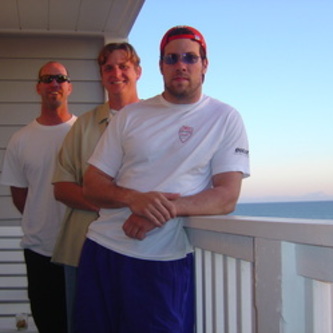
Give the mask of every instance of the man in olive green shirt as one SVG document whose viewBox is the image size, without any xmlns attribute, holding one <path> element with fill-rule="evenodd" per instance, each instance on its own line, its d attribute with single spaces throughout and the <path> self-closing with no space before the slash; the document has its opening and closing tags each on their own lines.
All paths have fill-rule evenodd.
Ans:
<svg viewBox="0 0 333 333">
<path fill-rule="evenodd" d="M 132 46 L 127 43 L 111 43 L 103 47 L 98 58 L 102 83 L 108 94 L 108 102 L 95 108 L 79 117 L 76 123 L 66 137 L 59 153 L 53 180 L 55 198 L 65 204 L 67 208 L 52 258 L 53 262 L 65 264 L 68 321 L 69 325 L 69 333 L 73 332 L 73 308 L 75 296 L 76 274 L 82 247 L 86 237 L 87 230 L 91 222 L 97 218 L 99 209 L 83 197 L 82 190 L 83 175 L 88 165 L 88 160 L 107 125 L 113 115 L 126 105 L 139 101 L 137 90 L 137 82 L 141 74 L 140 59 Z"/>
</svg>

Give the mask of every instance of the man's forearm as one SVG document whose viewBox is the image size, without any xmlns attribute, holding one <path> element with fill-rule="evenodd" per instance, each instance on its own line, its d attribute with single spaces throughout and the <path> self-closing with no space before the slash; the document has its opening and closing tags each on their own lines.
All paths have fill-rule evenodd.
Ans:
<svg viewBox="0 0 333 333">
<path fill-rule="evenodd" d="M 174 202 L 177 210 L 177 215 L 180 216 L 203 215 L 223 215 L 231 213 L 235 208 L 240 193 L 242 178 L 242 174 L 238 172 L 229 172 L 215 175 L 213 178 L 213 187 L 194 195 L 181 197 Z"/>
<path fill-rule="evenodd" d="M 88 200 L 83 196 L 82 186 L 73 182 L 58 182 L 54 184 L 54 193 L 56 200 L 57 200 L 65 204 L 65 205 L 74 209 L 77 209 L 97 212 L 99 209 L 99 207 L 95 205 Z"/>
<path fill-rule="evenodd" d="M 217 189 L 213 188 L 215 189 L 210 189 L 195 195 L 181 197 L 175 201 L 175 204 L 177 212 L 177 216 L 183 216 L 206 215 L 223 215 L 231 213 L 235 208 L 238 196 L 232 197 L 227 193 L 223 193 L 222 189 Z"/>
<path fill-rule="evenodd" d="M 84 198 L 98 206 L 102 208 L 117 208 L 129 206 L 130 198 L 134 195 L 136 191 L 129 189 L 123 188 L 118 186 L 114 183 L 113 178 L 107 175 L 100 170 L 93 166 L 89 166 L 84 176 L 83 187 L 82 191 Z"/>
<path fill-rule="evenodd" d="M 28 188 L 22 188 L 14 187 L 10 187 L 12 198 L 13 202 L 15 206 L 21 214 L 23 214 L 27 198 L 28 192 Z"/>
</svg>

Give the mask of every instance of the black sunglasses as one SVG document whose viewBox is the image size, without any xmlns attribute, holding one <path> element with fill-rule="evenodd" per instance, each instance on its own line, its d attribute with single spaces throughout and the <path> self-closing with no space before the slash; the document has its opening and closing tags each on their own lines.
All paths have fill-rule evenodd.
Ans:
<svg viewBox="0 0 333 333">
<path fill-rule="evenodd" d="M 41 82 L 44 83 L 48 84 L 52 82 L 55 79 L 57 83 L 63 83 L 67 81 L 69 84 L 70 82 L 70 78 L 66 75 L 59 74 L 57 75 L 44 75 L 40 77 L 38 82 L 41 83 Z"/>
<path fill-rule="evenodd" d="M 200 57 L 201 56 L 196 55 L 192 53 L 187 53 L 179 54 L 171 53 L 166 55 L 162 58 L 165 64 L 172 65 L 176 64 L 179 60 L 180 61 L 186 64 L 193 64 L 197 63 Z"/>
</svg>

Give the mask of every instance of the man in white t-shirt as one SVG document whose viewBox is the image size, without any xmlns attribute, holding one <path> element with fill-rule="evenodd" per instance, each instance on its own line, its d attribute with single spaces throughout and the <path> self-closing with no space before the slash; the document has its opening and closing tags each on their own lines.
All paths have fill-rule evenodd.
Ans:
<svg viewBox="0 0 333 333">
<path fill-rule="evenodd" d="M 239 195 L 242 179 L 249 175 L 248 143 L 245 129 L 239 113 L 229 105 L 202 94 L 202 85 L 208 64 L 205 40 L 200 32 L 189 26 L 178 26 L 167 31 L 161 42 L 160 69 L 164 79 L 165 92 L 152 98 L 126 107 L 117 115 L 104 133 L 89 161 L 90 165 L 84 177 L 84 195 L 101 208 L 99 219 L 90 224 L 79 267 L 77 310 L 77 332 L 84 333 L 92 332 L 97 327 L 106 332 L 147 333 L 192 333 L 194 329 L 194 312 L 193 251 L 183 227 L 183 216 L 209 214 L 227 214 L 233 211 Z"/>
<path fill-rule="evenodd" d="M 40 70 L 36 89 L 41 98 L 41 111 L 38 117 L 15 133 L 10 140 L 5 155 L 1 177 L 1 183 L 10 187 L 14 205 L 22 214 L 22 220 L 23 238 L 21 244 L 24 249 L 24 254 L 27 268 L 28 286 L 28 294 L 30 301 L 33 318 L 40 333 L 67 333 L 65 295 L 63 267 L 50 262 L 56 238 L 65 209 L 64 205 L 56 201 L 53 194 L 52 178 L 56 156 L 65 136 L 77 118 L 68 111 L 68 97 L 72 91 L 72 85 L 66 68 L 58 62 L 47 62 Z"/>
</svg>

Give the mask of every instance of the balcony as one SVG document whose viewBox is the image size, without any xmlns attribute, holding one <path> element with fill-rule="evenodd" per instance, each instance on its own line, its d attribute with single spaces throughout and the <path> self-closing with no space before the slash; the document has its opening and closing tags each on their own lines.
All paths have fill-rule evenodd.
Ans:
<svg viewBox="0 0 333 333">
<path fill-rule="evenodd" d="M 197 291 L 196 296 L 197 324 L 196 333 L 333 333 L 333 247 L 333 220 L 312 220 L 240 217 L 236 216 L 202 216 L 188 218 L 186 222 L 186 230 L 195 249 Z M 26 282 L 23 259 L 19 245 L 21 232 L 19 227 L 2 226 L 0 230 L 1 245 L 0 250 L 0 303 L 1 307 L 0 318 L 0 332 L 14 332 L 14 313 L 29 312 L 29 305 L 25 294 Z"/>
<path fill-rule="evenodd" d="M 333 220 L 309 220 L 269 218 L 255 218 L 231 216 L 190 217 L 185 225 L 191 241 L 195 248 L 196 268 L 197 333 L 333 333 L 332 285 L 333 279 Z"/>
</svg>

